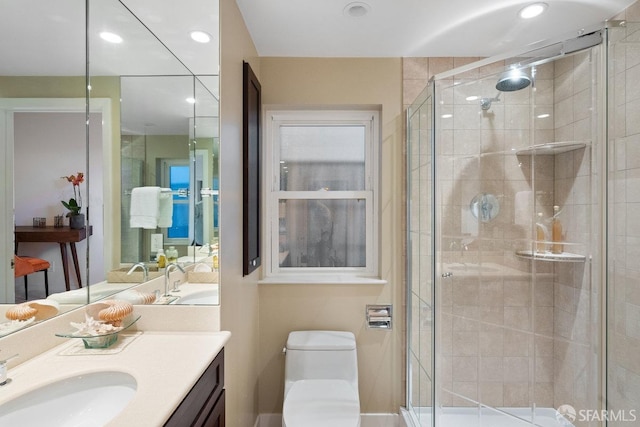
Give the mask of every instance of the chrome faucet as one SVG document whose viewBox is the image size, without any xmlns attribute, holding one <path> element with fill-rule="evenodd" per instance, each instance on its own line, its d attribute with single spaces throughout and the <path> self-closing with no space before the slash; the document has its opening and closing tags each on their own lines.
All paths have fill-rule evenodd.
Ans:
<svg viewBox="0 0 640 427">
<path fill-rule="evenodd" d="M 127 273 L 127 275 L 131 275 L 137 268 L 141 268 L 143 272 L 143 282 L 149 281 L 148 280 L 148 268 L 144 263 L 140 262 L 136 263 L 136 265 L 135 263 Z"/>
<path fill-rule="evenodd" d="M 7 362 L 19 356 L 16 354 L 10 357 L 9 357 L 4 360 L 0 360 L 0 386 L 3 386 L 7 384 L 11 381 L 7 376 Z"/>
<path fill-rule="evenodd" d="M 175 263 L 171 263 L 169 264 L 168 264 L 165 271 L 164 290 L 164 296 L 169 296 L 168 289 L 169 276 L 172 270 L 178 269 L 183 273 L 185 273 L 185 270 L 179 265 Z"/>
</svg>

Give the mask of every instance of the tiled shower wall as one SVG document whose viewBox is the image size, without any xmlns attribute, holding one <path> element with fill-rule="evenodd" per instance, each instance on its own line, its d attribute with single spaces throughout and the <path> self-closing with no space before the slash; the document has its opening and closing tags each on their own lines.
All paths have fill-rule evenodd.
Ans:
<svg viewBox="0 0 640 427">
<path fill-rule="evenodd" d="M 609 67 L 609 128 L 610 132 L 609 147 L 609 200 L 608 285 L 609 304 L 608 341 L 608 401 L 610 410 L 631 417 L 631 410 L 635 411 L 635 416 L 640 419 L 640 265 L 640 157 L 640 26 L 640 7 L 637 3 L 619 18 L 627 19 L 627 27 L 612 30 L 612 45 Z M 630 426 L 635 423 L 619 420 L 608 424 L 614 427 Z"/>
<path fill-rule="evenodd" d="M 473 406 L 476 401 L 492 406 L 536 406 L 555 407 L 563 403 L 576 404 L 578 396 L 574 391 L 592 389 L 580 382 L 597 375 L 584 369 L 594 361 L 590 354 L 581 352 L 583 344 L 591 338 L 593 296 L 588 293 L 589 278 L 585 276 L 585 264 L 563 265 L 515 258 L 515 250 L 530 247 L 535 213 L 542 212 L 545 218 L 550 218 L 553 204 L 561 204 L 568 240 L 580 230 L 591 230 L 573 222 L 576 205 L 590 212 L 583 202 L 591 189 L 572 173 L 590 174 L 589 148 L 557 156 L 517 156 L 510 151 L 537 143 L 577 139 L 584 129 L 591 131 L 588 121 L 589 102 L 583 102 L 591 71 L 587 55 L 584 59 L 572 58 L 560 64 L 547 64 L 538 68 L 535 93 L 536 115 L 548 112 L 550 118 L 535 120 L 532 133 L 529 91 L 503 94 L 488 112 L 481 112 L 479 104 L 466 101 L 468 95 L 495 96 L 495 79 L 468 86 L 463 85 L 442 90 L 443 112 L 452 112 L 453 118 L 448 120 L 437 118 L 436 127 L 440 127 L 438 173 L 441 204 L 438 208 L 442 235 L 442 256 L 446 269 L 479 264 L 502 271 L 455 272 L 452 278 L 442 280 L 439 302 L 443 313 L 439 327 L 442 339 L 438 349 L 441 359 L 438 385 L 448 391 L 441 394 L 441 405 Z M 479 58 L 404 58 L 404 102 L 407 106 L 426 84 L 430 76 L 473 61 Z M 481 224 L 474 238 L 465 237 L 464 209 L 478 192 L 491 192 L 499 197 L 502 212 L 493 222 Z M 502 63 L 456 76 L 456 81 L 467 82 L 502 68 Z M 588 232 L 580 234 L 580 243 L 592 238 Z M 582 215 L 578 221 L 591 221 L 591 217 Z M 563 194 L 566 200 L 560 201 L 554 193 Z M 589 71 L 585 86 L 584 70 Z M 575 245 L 584 251 L 588 247 Z"/>
</svg>

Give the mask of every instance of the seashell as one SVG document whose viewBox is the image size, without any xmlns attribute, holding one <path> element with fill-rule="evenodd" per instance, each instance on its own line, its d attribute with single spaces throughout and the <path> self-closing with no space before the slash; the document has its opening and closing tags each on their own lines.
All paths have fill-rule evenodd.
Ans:
<svg viewBox="0 0 640 427">
<path fill-rule="evenodd" d="M 5 314 L 6 317 L 11 320 L 26 320 L 30 318 L 35 316 L 37 312 L 37 309 L 30 307 L 27 302 L 16 305 L 8 309 Z"/>
<path fill-rule="evenodd" d="M 96 320 L 99 320 L 99 312 L 110 307 L 110 305 L 104 302 L 98 302 L 88 305 L 85 310 L 85 311 L 87 315 Z"/>
<path fill-rule="evenodd" d="M 136 290 L 126 290 L 118 293 L 118 299 L 128 302 L 132 304 L 151 304 L 156 300 L 156 295 L 152 293 L 143 292 Z"/>
<path fill-rule="evenodd" d="M 111 324 L 115 326 L 120 326 L 122 320 L 127 316 L 133 312 L 133 305 L 127 301 L 117 300 L 108 300 L 103 303 L 110 305 L 102 310 L 98 313 L 99 319 L 103 321 Z"/>
<path fill-rule="evenodd" d="M 58 314 L 59 310 L 59 304 L 54 300 L 50 300 L 43 299 L 31 301 L 27 303 L 30 307 L 36 309 L 35 320 L 38 321 L 47 319 L 53 317 Z"/>
<path fill-rule="evenodd" d="M 140 295 L 142 299 L 142 304 L 152 304 L 156 299 L 156 294 L 154 293 L 140 292 Z"/>
</svg>

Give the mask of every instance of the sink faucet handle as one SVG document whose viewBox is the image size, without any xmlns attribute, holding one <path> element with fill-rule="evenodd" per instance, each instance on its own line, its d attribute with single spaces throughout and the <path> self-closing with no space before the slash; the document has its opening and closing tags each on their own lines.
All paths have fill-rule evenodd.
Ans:
<svg viewBox="0 0 640 427">
<path fill-rule="evenodd" d="M 164 296 L 170 296 L 168 289 L 168 284 L 170 273 L 176 269 L 180 270 L 181 272 L 186 274 L 185 270 L 179 264 L 172 262 L 167 265 L 165 270 L 164 291 Z"/>
<path fill-rule="evenodd" d="M 179 288 L 180 280 L 175 280 L 173 286 L 174 286 L 171 292 L 179 292 L 180 290 Z"/>
<path fill-rule="evenodd" d="M 7 377 L 7 362 L 19 356 L 16 354 L 14 355 L 9 357 L 3 360 L 0 360 L 0 386 L 4 386 L 5 385 L 10 381 Z"/>
</svg>

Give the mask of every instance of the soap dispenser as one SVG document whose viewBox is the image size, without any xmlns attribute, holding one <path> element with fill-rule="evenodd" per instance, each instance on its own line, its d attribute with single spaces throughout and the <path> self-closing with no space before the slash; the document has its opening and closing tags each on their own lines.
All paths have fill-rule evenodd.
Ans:
<svg viewBox="0 0 640 427">
<path fill-rule="evenodd" d="M 166 254 L 167 262 L 169 263 L 173 263 L 177 262 L 178 254 L 178 252 L 175 246 L 170 246 L 167 251 Z"/>
<path fill-rule="evenodd" d="M 158 266 L 159 269 L 163 269 L 166 267 L 167 261 L 166 256 L 163 249 L 158 249 L 157 256 L 156 254 L 156 259 Z"/>
<path fill-rule="evenodd" d="M 544 224 L 543 219 L 543 213 L 539 211 L 538 216 L 538 220 L 536 223 L 536 252 L 541 253 L 546 252 L 546 243 L 548 232 L 547 228 Z"/>
</svg>

